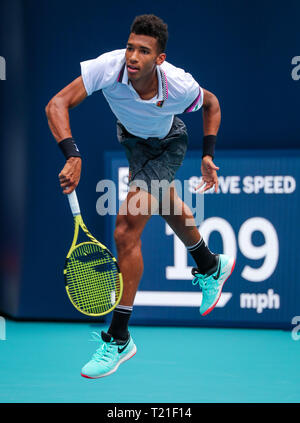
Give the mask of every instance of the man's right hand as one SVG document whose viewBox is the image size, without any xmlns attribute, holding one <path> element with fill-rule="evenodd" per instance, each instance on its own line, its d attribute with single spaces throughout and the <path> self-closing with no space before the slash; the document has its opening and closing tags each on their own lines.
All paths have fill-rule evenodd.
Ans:
<svg viewBox="0 0 300 423">
<path fill-rule="evenodd" d="M 59 176 L 60 185 L 61 185 L 64 194 L 69 194 L 76 188 L 78 184 L 80 179 L 82 162 L 81 158 L 77 157 L 70 157 L 67 161 L 64 167 L 60 173 Z"/>
</svg>

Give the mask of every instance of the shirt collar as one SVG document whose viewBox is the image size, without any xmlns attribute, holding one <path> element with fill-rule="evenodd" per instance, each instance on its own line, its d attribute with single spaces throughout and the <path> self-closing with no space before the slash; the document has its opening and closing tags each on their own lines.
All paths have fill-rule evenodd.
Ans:
<svg viewBox="0 0 300 423">
<path fill-rule="evenodd" d="M 168 85 L 166 75 L 164 71 L 162 70 L 160 66 L 157 66 L 158 86 L 158 96 L 157 96 L 150 100 L 147 101 L 155 103 L 159 102 L 160 103 L 165 101 L 168 97 Z M 127 70 L 126 63 L 124 63 L 118 77 L 117 81 L 132 88 L 133 90 L 133 88 L 128 78 L 128 74 Z"/>
</svg>

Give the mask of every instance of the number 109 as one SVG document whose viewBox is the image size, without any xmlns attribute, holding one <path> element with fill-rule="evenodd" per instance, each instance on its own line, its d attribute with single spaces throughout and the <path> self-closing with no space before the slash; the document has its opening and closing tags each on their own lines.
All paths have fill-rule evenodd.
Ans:
<svg viewBox="0 0 300 423">
<path fill-rule="evenodd" d="M 203 221 L 198 229 L 208 245 L 211 233 L 215 231 L 219 233 L 221 237 L 223 245 L 223 253 L 229 255 L 236 257 L 237 253 L 237 243 L 242 254 L 247 258 L 253 260 L 265 259 L 259 269 L 245 264 L 241 272 L 241 276 L 245 279 L 252 282 L 261 282 L 269 278 L 275 270 L 278 262 L 279 252 L 279 243 L 277 233 L 275 228 L 270 221 L 261 217 L 254 217 L 245 221 L 240 228 L 237 239 L 234 231 L 229 222 L 222 218 L 218 217 L 212 217 Z M 187 265 L 188 255 L 186 248 L 179 238 L 175 235 L 171 228 L 166 223 L 166 235 L 174 235 L 174 266 L 166 266 L 166 276 L 167 280 L 178 279 L 190 280 L 191 268 Z M 257 246 L 252 243 L 252 234 L 257 231 L 261 232 L 265 241 L 263 245 Z"/>
</svg>

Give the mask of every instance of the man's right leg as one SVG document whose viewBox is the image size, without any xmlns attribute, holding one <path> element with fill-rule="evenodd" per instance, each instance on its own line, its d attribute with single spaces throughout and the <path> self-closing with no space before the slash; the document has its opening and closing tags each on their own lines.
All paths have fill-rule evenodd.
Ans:
<svg viewBox="0 0 300 423">
<path fill-rule="evenodd" d="M 142 276 L 144 267 L 141 249 L 141 235 L 146 224 L 151 216 L 151 210 L 157 206 L 157 202 L 154 197 L 145 191 L 134 188 L 128 194 L 126 199 L 120 208 L 116 221 L 116 225 L 114 235 L 117 251 L 118 263 L 122 274 L 124 287 L 121 301 L 114 311 L 110 327 L 108 331 L 114 338 L 126 340 L 128 336 L 128 324 L 138 286 Z"/>
<path fill-rule="evenodd" d="M 134 300 L 143 271 L 143 260 L 141 250 L 141 242 L 140 238 L 143 230 L 147 222 L 151 216 L 151 211 L 155 209 L 157 202 L 149 193 L 132 187 L 128 194 L 126 199 L 120 208 L 116 221 L 116 226 L 114 234 L 118 256 L 118 262 L 123 278 L 124 287 L 122 297 L 120 303 L 114 310 L 111 323 L 107 333 L 102 331 L 99 338 L 102 342 L 90 361 L 82 369 L 82 376 L 89 378 L 100 378 L 111 374 L 116 371 L 121 363 L 131 358 L 136 352 L 136 347 L 128 331 L 128 324 L 131 313 Z"/>
</svg>

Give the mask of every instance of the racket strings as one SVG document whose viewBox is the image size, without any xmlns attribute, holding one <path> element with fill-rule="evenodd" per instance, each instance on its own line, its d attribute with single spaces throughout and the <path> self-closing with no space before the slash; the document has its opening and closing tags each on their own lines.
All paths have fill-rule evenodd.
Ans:
<svg viewBox="0 0 300 423">
<path fill-rule="evenodd" d="M 69 282 L 69 293 L 79 308 L 89 313 L 98 314 L 96 313 L 101 313 L 112 307 L 114 302 L 111 293 L 114 289 L 115 280 L 115 276 L 113 272 L 105 275 L 103 273 L 101 278 L 93 278 L 91 272 L 82 272 L 76 276 L 74 281 L 74 274 L 71 282 Z M 87 280 L 84 284 L 78 282 L 78 277 L 82 280 Z M 85 279 L 89 277 L 89 280 Z M 99 282 L 102 282 L 101 286 Z"/>
<path fill-rule="evenodd" d="M 98 245 L 90 243 L 84 243 L 86 244 L 77 246 L 69 258 L 66 268 L 66 283 L 68 287 L 69 296 L 79 309 L 88 314 L 101 314 L 112 308 L 116 300 L 120 297 L 121 285 L 118 266 L 109 253 Z"/>
</svg>

